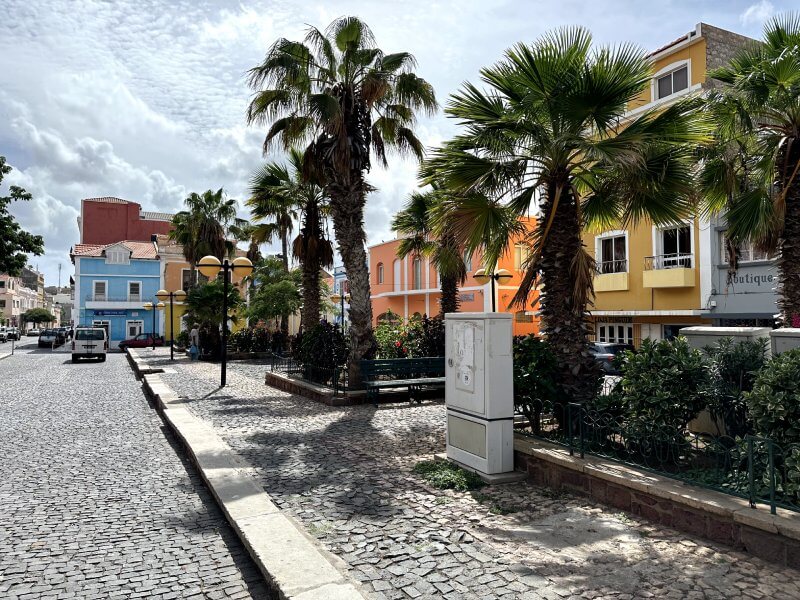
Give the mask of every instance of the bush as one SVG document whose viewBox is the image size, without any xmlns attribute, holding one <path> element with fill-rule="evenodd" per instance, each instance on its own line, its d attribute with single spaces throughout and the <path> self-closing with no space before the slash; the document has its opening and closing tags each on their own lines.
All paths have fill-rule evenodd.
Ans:
<svg viewBox="0 0 800 600">
<path fill-rule="evenodd" d="M 345 362 L 349 353 L 347 338 L 343 335 L 339 327 L 327 322 L 321 322 L 298 337 L 294 350 L 294 358 L 305 365 L 326 369 L 342 366 Z"/>
<path fill-rule="evenodd" d="M 176 345 L 180 347 L 187 348 L 189 347 L 189 330 L 184 330 L 179 332 L 175 339 Z"/>
<path fill-rule="evenodd" d="M 673 340 L 654 341 L 645 339 L 637 353 L 628 352 L 621 361 L 622 376 L 620 382 L 621 391 L 624 396 L 624 417 L 628 420 L 638 420 L 643 424 L 664 429 L 667 436 L 679 436 L 685 429 L 689 421 L 696 417 L 708 404 L 709 374 L 707 365 L 700 351 L 690 348 L 685 338 L 679 337 Z"/>
<path fill-rule="evenodd" d="M 769 360 L 755 379 L 752 391 L 744 395 L 757 434 L 771 439 L 780 445 L 796 443 L 800 443 L 800 349 L 794 349 L 778 355 Z"/>
<path fill-rule="evenodd" d="M 240 352 L 265 352 L 271 349 L 273 335 L 264 325 L 256 325 L 258 326 L 245 328 L 233 333 L 229 337 L 229 343 L 233 351 Z"/>
<path fill-rule="evenodd" d="M 546 342 L 533 335 L 515 337 L 513 343 L 514 404 L 516 410 L 523 413 L 527 418 L 534 433 L 540 433 L 540 417 L 543 412 L 553 411 L 559 397 L 557 382 L 558 378 L 558 367 L 556 359 Z"/>
<path fill-rule="evenodd" d="M 421 347 L 423 343 L 423 318 L 412 318 L 406 322 L 391 320 L 381 322 L 375 329 L 374 334 L 376 339 L 378 356 L 385 359 L 405 358 L 425 355 L 421 353 Z"/>
<path fill-rule="evenodd" d="M 421 326 L 421 335 L 418 348 L 419 356 L 426 357 L 437 357 L 445 355 L 445 325 L 444 318 L 441 316 L 430 318 L 423 316 Z"/>
<path fill-rule="evenodd" d="M 477 474 L 467 471 L 448 461 L 431 460 L 419 462 L 413 467 L 413 472 L 419 475 L 434 487 L 440 489 L 454 489 L 460 491 L 466 491 L 480 488 L 487 485 Z"/>
</svg>

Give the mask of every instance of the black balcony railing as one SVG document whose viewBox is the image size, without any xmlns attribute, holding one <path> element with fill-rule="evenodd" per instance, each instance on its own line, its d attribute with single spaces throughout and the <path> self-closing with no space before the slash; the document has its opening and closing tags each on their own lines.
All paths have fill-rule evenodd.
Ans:
<svg viewBox="0 0 800 600">
<path fill-rule="evenodd" d="M 628 272 L 628 261 L 624 259 L 620 260 L 613 260 L 598 262 L 596 265 L 597 273 L 600 274 L 623 273 Z"/>
<path fill-rule="evenodd" d="M 644 271 L 678 268 L 693 268 L 693 254 L 679 253 L 672 254 L 667 254 L 645 257 L 644 262 Z"/>
</svg>

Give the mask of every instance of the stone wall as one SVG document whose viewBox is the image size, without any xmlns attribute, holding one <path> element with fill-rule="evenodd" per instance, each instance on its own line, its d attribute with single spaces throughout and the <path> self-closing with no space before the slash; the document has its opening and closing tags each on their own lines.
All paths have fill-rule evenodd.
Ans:
<svg viewBox="0 0 800 600">
<path fill-rule="evenodd" d="M 706 67 L 707 71 L 728 65 L 730 61 L 742 47 L 754 43 L 753 39 L 736 33 L 709 25 L 701 22 L 701 34 L 706 40 Z M 720 86 L 720 82 L 707 78 L 703 88 L 712 88 Z"/>
</svg>

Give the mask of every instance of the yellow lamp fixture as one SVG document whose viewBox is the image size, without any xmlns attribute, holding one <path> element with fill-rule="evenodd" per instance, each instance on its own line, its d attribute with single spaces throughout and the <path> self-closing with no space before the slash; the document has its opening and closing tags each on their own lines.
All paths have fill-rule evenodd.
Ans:
<svg viewBox="0 0 800 600">
<path fill-rule="evenodd" d="M 502 285 L 510 281 L 513 277 L 512 273 L 505 269 L 499 269 L 495 275 L 496 278 L 499 284 Z"/>
<path fill-rule="evenodd" d="M 155 297 L 160 300 L 163 301 L 168 299 L 170 295 L 169 292 L 163 289 L 161 289 L 156 292 Z"/>
<path fill-rule="evenodd" d="M 232 261 L 232 267 L 236 276 L 243 278 L 251 274 L 253 270 L 253 264 L 248 258 L 244 257 L 238 257 Z"/>
<path fill-rule="evenodd" d="M 472 278 L 480 285 L 484 285 L 490 281 L 490 276 L 486 274 L 486 268 L 481 268 L 476 270 Z"/>
<path fill-rule="evenodd" d="M 153 303 L 151 302 L 147 302 L 143 304 L 143 308 L 148 311 L 153 309 Z"/>
<path fill-rule="evenodd" d="M 330 298 L 334 304 L 337 304 L 342 300 L 342 296 L 338 294 L 334 294 L 330 296 Z"/>
<path fill-rule="evenodd" d="M 165 303 L 160 301 L 155 306 L 156 310 L 163 310 L 165 306 Z"/>
<path fill-rule="evenodd" d="M 222 265 L 219 259 L 212 255 L 208 255 L 202 258 L 197 264 L 198 271 L 211 280 L 215 278 L 219 272 Z"/>
<path fill-rule="evenodd" d="M 187 296 L 186 292 L 182 290 L 179 290 L 173 293 L 174 300 L 178 302 L 183 302 Z"/>
</svg>

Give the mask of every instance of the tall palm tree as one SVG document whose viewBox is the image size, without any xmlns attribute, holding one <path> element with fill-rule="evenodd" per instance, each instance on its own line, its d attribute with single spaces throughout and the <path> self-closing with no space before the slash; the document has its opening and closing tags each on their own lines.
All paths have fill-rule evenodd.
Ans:
<svg viewBox="0 0 800 600">
<path fill-rule="evenodd" d="M 224 191 L 221 187 L 218 191 L 208 190 L 200 194 L 192 192 L 184 201 L 187 209 L 174 214 L 169 238 L 182 245 L 184 256 L 190 266 L 190 280 L 192 287 L 196 282 L 196 264 L 203 256 L 213 255 L 221 260 L 226 256 L 232 256 L 235 250 L 235 243 L 229 239 L 229 229 L 233 226 L 242 226 L 244 222 L 236 217 L 236 200 L 227 197 Z"/>
<path fill-rule="evenodd" d="M 743 107 L 746 117 L 739 122 L 740 135 L 755 147 L 755 168 L 750 171 L 749 188 L 734 198 L 727 215 L 728 233 L 737 239 L 752 239 L 762 250 L 777 254 L 777 266 L 780 277 L 778 304 L 787 324 L 800 324 L 800 14 L 788 14 L 773 18 L 765 25 L 762 43 L 743 48 L 731 61 L 729 66 L 714 71 L 709 74 L 727 85 L 721 93 Z"/>
<path fill-rule="evenodd" d="M 593 50 L 591 33 L 582 28 L 564 28 L 545 35 L 531 45 L 519 44 L 506 51 L 503 61 L 480 71 L 487 91 L 467 82 L 450 100 L 446 112 L 462 124 L 463 132 L 439 148 L 422 170 L 426 180 L 440 182 L 457 193 L 448 199 L 457 236 L 473 251 L 488 234 L 493 241 L 486 249 L 487 266 L 494 266 L 518 217 L 540 212 L 537 225 L 527 238 L 531 251 L 515 303 L 521 306 L 539 283 L 542 330 L 556 354 L 564 398 L 582 402 L 595 395 L 598 370 L 588 350 L 588 313 L 593 295 L 594 262 L 580 238 L 583 228 L 592 224 L 629 226 L 646 217 L 658 224 L 679 222 L 692 211 L 694 147 L 705 138 L 706 122 L 696 117 L 695 100 L 625 118 L 626 106 L 650 85 L 651 69 L 644 52 L 629 45 Z"/>
<path fill-rule="evenodd" d="M 296 198 L 292 195 L 294 180 L 284 163 L 270 162 L 265 164 L 252 175 L 249 188 L 250 197 L 245 204 L 250 208 L 252 220 L 256 222 L 253 239 L 258 243 L 271 243 L 277 238 L 281 244 L 282 258 L 285 270 L 289 271 L 289 236 L 293 233 L 294 221 L 298 219 Z"/>
<path fill-rule="evenodd" d="M 392 149 L 421 158 L 424 150 L 413 130 L 417 111 L 432 114 L 437 108 L 434 92 L 429 83 L 414 74 L 415 60 L 408 52 L 386 54 L 376 46 L 373 34 L 365 23 L 355 17 L 342 17 L 333 21 L 325 31 L 310 26 L 303 42 L 280 39 L 271 46 L 263 62 L 249 71 L 249 83 L 255 94 L 248 108 L 247 119 L 250 124 L 268 125 L 264 148 L 280 142 L 284 149 L 307 144 L 303 174 L 308 177 L 314 176 L 324 187 L 330 202 L 338 247 L 348 274 L 351 296 L 349 315 L 350 319 L 351 353 L 349 364 L 351 381 L 356 385 L 360 380 L 359 361 L 374 349 L 374 342 L 363 216 L 366 197 L 371 188 L 364 179 L 370 169 L 372 154 L 382 165 L 387 165 L 386 151 Z"/>
<path fill-rule="evenodd" d="M 440 308 L 441 314 L 457 312 L 459 307 L 458 286 L 464 283 L 466 276 L 466 269 L 459 245 L 451 228 L 445 226 L 437 236 L 434 231 L 435 216 L 434 212 L 439 194 L 435 191 L 429 191 L 425 193 L 415 192 L 410 195 L 403 209 L 395 215 L 392 224 L 392 230 L 405 235 L 398 246 L 397 255 L 401 258 L 411 255 L 417 257 L 425 256 L 430 258 L 440 276 Z"/>
</svg>

